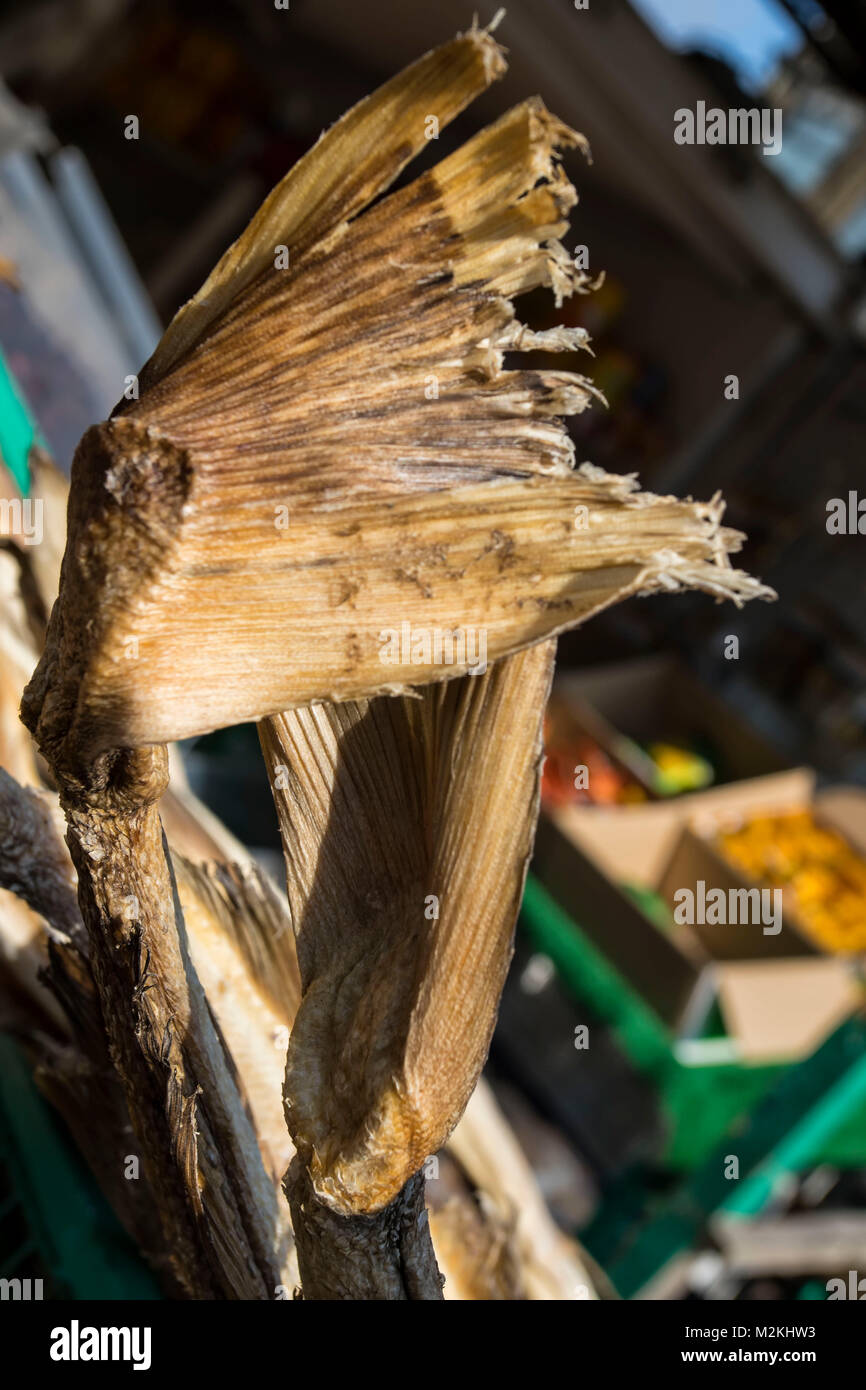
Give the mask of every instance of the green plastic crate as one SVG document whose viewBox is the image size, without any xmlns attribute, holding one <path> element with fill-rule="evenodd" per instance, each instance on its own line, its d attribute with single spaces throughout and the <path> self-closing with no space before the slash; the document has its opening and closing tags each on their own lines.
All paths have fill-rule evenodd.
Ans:
<svg viewBox="0 0 866 1390">
<path fill-rule="evenodd" d="M 687 1065 L 677 1055 L 677 1039 L 536 880 L 528 878 L 520 924 L 537 948 L 552 958 L 575 997 L 588 1004 L 610 1025 L 634 1065 L 652 1077 L 671 1128 L 667 1160 L 670 1182 L 658 1195 L 648 1187 L 646 1172 L 630 1172 L 606 1194 L 597 1215 L 580 1237 L 623 1297 L 633 1297 L 673 1256 L 695 1246 L 714 1211 L 747 1219 L 764 1209 L 787 1176 L 802 1173 L 820 1164 L 850 1167 L 866 1166 L 866 1018 L 857 1014 L 840 1025 L 810 1057 L 786 1066 L 756 1067 L 736 1062 Z M 728 1154 L 738 1156 L 741 1176 L 734 1182 L 725 1176 Z"/>
</svg>

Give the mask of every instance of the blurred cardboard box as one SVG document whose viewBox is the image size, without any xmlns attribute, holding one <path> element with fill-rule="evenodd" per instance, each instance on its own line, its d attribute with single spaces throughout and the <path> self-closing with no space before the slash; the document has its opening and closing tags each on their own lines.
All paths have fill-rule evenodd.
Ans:
<svg viewBox="0 0 866 1390">
<path fill-rule="evenodd" d="M 779 768 L 779 758 L 713 698 L 695 689 L 694 681 L 683 688 L 675 663 L 665 660 L 630 664 L 561 681 L 592 737 L 604 736 L 614 748 L 622 724 L 629 740 L 657 733 L 664 704 L 665 728 L 680 738 L 701 729 L 708 718 L 730 774 L 740 779 L 687 795 L 630 806 L 574 805 L 545 810 L 540 821 L 532 872 L 681 1042 L 700 1039 L 714 1005 L 718 1007 L 734 1055 L 744 1061 L 790 1061 L 811 1051 L 863 998 L 850 962 L 827 954 L 785 913 L 779 930 L 765 933 L 761 923 L 683 925 L 651 919 L 641 902 L 641 893 L 655 892 L 673 909 L 675 891 L 750 888 L 705 838 L 715 827 L 739 818 L 811 805 L 826 822 L 841 830 L 855 847 L 866 854 L 866 794 L 846 787 L 815 795 L 815 774 L 808 768 Z M 638 665 L 649 678 L 647 701 L 641 706 L 632 683 Z"/>
<path fill-rule="evenodd" d="M 712 837 L 742 808 L 730 803 L 723 807 L 695 806 L 691 822 L 683 828 L 659 883 L 660 894 L 671 910 L 683 902 L 683 889 L 696 901 L 716 889 L 722 894 L 722 920 L 706 920 L 708 913 L 699 914 L 691 927 L 712 962 L 723 1016 L 730 1021 L 744 1057 L 755 1060 L 804 1054 L 818 1044 L 863 998 L 851 961 L 825 951 L 791 908 L 783 905 L 778 920 L 752 911 L 724 912 L 725 901 L 741 908 L 750 894 L 749 909 L 756 908 L 759 885 L 746 880 L 715 846 Z M 806 802 L 790 785 L 768 809 L 779 812 L 808 805 L 816 821 L 837 831 L 861 854 L 866 843 L 866 793 L 857 788 L 839 788 L 817 793 Z"/>
<path fill-rule="evenodd" d="M 814 778 L 808 769 L 797 770 L 651 806 L 606 808 L 565 808 L 541 816 L 532 871 L 630 985 L 681 1040 L 700 1038 L 714 1003 L 718 1007 L 736 1056 L 744 1061 L 792 1060 L 809 1052 L 859 1003 L 863 995 L 849 961 L 825 953 L 784 913 L 779 934 L 764 934 L 760 924 L 657 924 L 643 909 L 633 890 L 655 890 L 672 909 L 675 891 L 704 882 L 708 890 L 749 887 L 688 824 L 691 817 L 706 828 L 714 814 L 763 812 L 808 804 Z M 850 793 L 841 798 L 849 815 Z M 828 793 L 828 808 L 840 794 Z M 860 808 L 866 820 L 866 798 Z"/>
<path fill-rule="evenodd" d="M 574 730 L 592 738 L 615 764 L 630 775 L 653 801 L 657 796 L 657 767 L 645 749 L 652 742 L 667 742 L 691 745 L 709 757 L 716 770 L 715 787 L 785 771 L 789 765 L 781 754 L 751 729 L 728 705 L 700 682 L 682 663 L 669 656 L 643 658 L 594 668 L 583 672 L 557 675 L 550 709 Z"/>
<path fill-rule="evenodd" d="M 853 787 L 834 788 L 803 796 L 792 781 L 775 789 L 773 801 L 759 808 L 738 804 L 737 797 L 721 803 L 697 797 L 658 881 L 659 892 L 673 913 L 677 904 L 677 895 L 685 891 L 695 899 L 717 889 L 730 902 L 732 893 L 739 896 L 738 908 L 744 907 L 743 894 L 756 895 L 761 885 L 747 880 L 714 843 L 717 832 L 748 819 L 755 809 L 779 813 L 807 808 L 818 824 L 836 831 L 857 852 L 863 855 L 866 842 L 866 791 Z M 809 956 L 830 954 L 797 917 L 795 909 L 783 903 L 781 890 L 777 890 L 782 909 L 778 922 L 755 921 L 755 912 L 721 913 L 726 920 L 706 920 L 707 913 L 694 921 L 692 928 L 708 953 L 716 960 L 742 960 Z M 753 910 L 757 905 L 753 900 L 749 905 Z"/>
</svg>

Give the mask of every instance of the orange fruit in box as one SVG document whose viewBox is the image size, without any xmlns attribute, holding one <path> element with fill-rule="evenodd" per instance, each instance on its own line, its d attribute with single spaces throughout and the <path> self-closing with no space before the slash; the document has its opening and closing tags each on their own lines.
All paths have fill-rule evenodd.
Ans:
<svg viewBox="0 0 866 1390">
<path fill-rule="evenodd" d="M 866 863 L 838 832 L 816 822 L 811 811 L 806 809 L 777 815 L 760 815 L 734 830 L 721 832 L 716 839 L 721 852 L 748 878 L 768 886 L 782 887 L 800 923 L 827 951 L 866 952 Z"/>
</svg>

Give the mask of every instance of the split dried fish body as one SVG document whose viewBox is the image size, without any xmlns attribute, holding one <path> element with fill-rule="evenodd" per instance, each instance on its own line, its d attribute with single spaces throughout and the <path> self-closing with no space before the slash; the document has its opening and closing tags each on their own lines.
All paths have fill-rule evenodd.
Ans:
<svg viewBox="0 0 866 1390">
<path fill-rule="evenodd" d="M 305 1296 L 438 1297 L 438 1277 L 420 1221 L 418 1167 L 457 1122 L 486 1056 L 534 826 L 542 712 L 553 658 L 549 638 L 632 593 L 693 587 L 738 601 L 771 593 L 728 561 L 740 538 L 721 527 L 721 502 L 697 504 L 638 493 L 633 482 L 575 462 L 562 417 L 584 410 L 597 392 L 580 373 L 505 368 L 505 355 L 585 347 L 580 330 L 531 331 L 516 320 L 510 297 L 546 284 L 558 299 L 588 287 L 559 243 L 574 196 L 556 151 L 584 143 L 534 100 L 523 104 L 408 186 L 373 203 L 425 141 L 430 114 L 446 122 L 504 69 L 503 54 L 490 36 L 477 29 L 421 60 L 342 120 L 286 178 L 191 302 L 177 316 L 141 377 L 142 395 L 85 436 L 76 459 L 61 595 L 23 710 L 63 787 L 91 934 L 111 929 L 112 900 L 125 884 L 123 865 L 92 866 L 80 830 L 99 836 L 108 810 L 161 877 L 149 788 L 126 750 L 257 717 L 267 759 L 285 770 L 274 786 L 287 852 L 289 892 L 304 990 L 288 1057 L 287 1116 L 298 1151 L 290 1190 Z M 163 1084 L 156 1062 L 125 1040 L 128 1084 Z M 458 646 L 445 661 L 435 639 L 483 632 L 484 660 Z M 153 902 L 140 932 L 171 934 L 163 903 Z M 409 659 L 388 643 L 409 628 Z"/>
<path fill-rule="evenodd" d="M 237 283 L 213 282 L 220 315 L 203 293 L 169 331 L 142 396 L 84 438 L 76 460 L 64 581 L 42 668 L 27 699 L 28 720 L 42 708 L 40 736 L 89 761 L 107 748 L 165 741 L 320 700 L 341 701 L 398 692 L 468 670 L 472 659 L 391 661 L 386 642 L 405 625 L 424 634 L 481 634 L 492 661 L 573 625 L 629 593 L 683 584 L 737 597 L 767 592 L 726 562 L 738 538 L 720 527 L 720 509 L 635 493 L 628 481 L 573 467 L 573 448 L 561 417 L 584 410 L 598 392 L 579 373 L 504 368 L 505 352 L 572 349 L 585 341 L 579 329 L 534 334 L 517 321 L 509 297 L 546 283 L 559 298 L 586 285 L 559 242 L 575 195 L 557 160 L 557 149 L 582 142 L 535 99 L 519 106 L 414 182 L 361 212 L 353 185 L 322 207 L 317 240 L 311 216 L 291 222 L 291 189 L 302 175 L 288 174 L 280 245 L 287 247 L 289 266 L 261 265 L 262 248 L 251 227 L 235 256 Z M 392 135 L 392 153 L 377 177 L 361 180 L 370 196 L 412 152 Z M 477 56 L 497 52 L 491 38 L 476 33 L 457 41 Z M 445 114 L 465 103 L 452 95 Z M 497 63 L 481 62 L 484 81 Z"/>
<path fill-rule="evenodd" d="M 279 1184 L 295 1152 L 283 1117 L 282 1094 L 286 1049 L 301 990 L 293 937 L 283 901 L 266 878 L 251 865 L 191 862 L 172 848 L 172 860 L 188 935 L 191 960 L 226 1042 L 248 1105 L 268 1172 Z"/>
<path fill-rule="evenodd" d="M 202 336 L 260 271 L 272 262 L 274 246 L 291 237 L 290 245 L 300 252 L 341 229 L 396 179 L 406 164 L 428 144 L 431 112 L 443 127 L 506 70 L 504 52 L 487 31 L 474 28 L 426 54 L 344 115 L 290 171 L 268 196 L 241 237 L 226 252 L 195 296 L 179 310 L 142 374 L 143 386 L 160 379 Z"/>
<path fill-rule="evenodd" d="M 542 715 L 552 670 L 553 646 L 549 642 L 492 667 L 485 675 L 429 688 L 418 699 L 384 700 L 290 712 L 261 726 L 263 750 L 276 795 L 287 861 L 289 898 L 304 992 L 291 1037 L 286 1085 L 289 1124 L 295 1144 L 307 1154 L 315 1193 L 346 1214 L 382 1209 L 448 1136 L 471 1094 L 486 1056 L 505 973 L 535 820 Z"/>
</svg>

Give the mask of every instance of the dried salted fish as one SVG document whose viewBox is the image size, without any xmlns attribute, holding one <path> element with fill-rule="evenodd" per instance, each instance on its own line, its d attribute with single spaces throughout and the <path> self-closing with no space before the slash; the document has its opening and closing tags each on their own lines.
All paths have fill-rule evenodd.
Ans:
<svg viewBox="0 0 866 1390">
<path fill-rule="evenodd" d="M 579 330 L 535 334 L 517 321 L 510 298 L 543 284 L 560 297 L 588 286 L 559 243 L 574 196 L 557 151 L 584 143 L 534 99 L 519 106 L 406 187 L 378 199 L 426 138 L 431 113 L 444 125 L 505 68 L 503 53 L 489 33 L 475 28 L 417 63 L 340 121 L 290 173 L 172 326 L 142 374 L 140 396 L 84 436 L 74 463 L 67 549 L 44 656 L 26 694 L 23 712 L 59 784 L 102 1001 L 135 1122 L 150 1126 L 151 1151 L 178 1229 L 195 1242 L 196 1189 L 165 1161 L 178 1122 L 189 1137 L 205 1124 L 228 1164 L 231 1203 L 260 1287 L 274 1269 L 260 1215 L 261 1170 L 245 1147 L 221 1051 L 197 1004 L 156 805 L 167 783 L 163 742 L 247 718 L 262 718 L 265 755 L 286 770 L 273 784 L 288 854 L 288 880 L 304 992 L 288 1054 L 287 1113 L 298 1152 L 289 1186 L 306 1297 L 438 1298 L 439 1280 L 424 1222 L 419 1163 L 452 1129 L 474 1086 L 489 1042 L 535 820 L 541 717 L 554 653 L 549 638 L 630 594 L 692 587 L 738 601 L 771 593 L 729 564 L 740 538 L 721 526 L 722 505 L 655 497 L 575 459 L 562 417 L 586 409 L 597 392 L 579 373 L 505 368 L 505 355 L 585 346 Z M 155 1027 L 178 1014 L 198 1044 L 193 1058 Z M 247 1286 L 231 1252 L 214 1251 L 220 1287 Z M 193 1095 L 176 1086 L 177 1070 L 205 1080 Z M 135 1030 L 123 1014 L 135 999 Z"/>
</svg>

